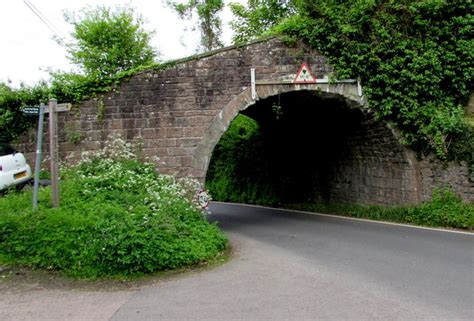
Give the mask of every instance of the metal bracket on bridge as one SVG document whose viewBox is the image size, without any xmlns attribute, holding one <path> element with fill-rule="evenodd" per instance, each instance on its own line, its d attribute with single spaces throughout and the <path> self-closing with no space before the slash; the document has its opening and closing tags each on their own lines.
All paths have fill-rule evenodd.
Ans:
<svg viewBox="0 0 474 321">
<path fill-rule="evenodd" d="M 251 88 L 251 97 L 253 101 L 258 99 L 256 88 L 256 86 L 275 85 L 301 85 L 301 83 L 296 83 L 290 80 L 278 80 L 266 81 L 264 80 L 256 81 L 255 68 L 250 68 Z M 304 85 L 318 85 L 325 84 L 329 85 L 336 84 L 345 84 L 343 83 L 352 84 L 357 84 L 357 93 L 359 97 L 363 97 L 363 92 L 361 84 L 359 79 L 330 80 L 328 76 L 323 77 L 325 78 L 315 78 L 314 82 L 302 83 Z M 329 86 L 327 90 L 329 93 Z"/>
<path fill-rule="evenodd" d="M 272 81 L 259 81 L 255 83 L 256 86 L 263 85 L 309 85 L 330 84 L 328 85 L 337 84 L 345 84 L 343 83 L 352 84 L 357 83 L 358 81 L 354 79 L 336 80 L 330 80 L 327 77 L 323 78 L 317 78 L 315 83 L 302 83 L 304 84 L 297 83 L 295 84 L 294 82 L 286 80 Z"/>
<path fill-rule="evenodd" d="M 251 96 L 253 100 L 256 100 L 257 97 L 256 88 L 255 72 L 255 68 L 251 68 Z"/>
</svg>

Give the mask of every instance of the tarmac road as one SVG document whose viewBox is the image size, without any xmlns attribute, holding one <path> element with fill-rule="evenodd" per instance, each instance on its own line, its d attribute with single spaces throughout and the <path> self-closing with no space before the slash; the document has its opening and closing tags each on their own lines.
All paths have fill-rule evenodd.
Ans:
<svg viewBox="0 0 474 321">
<path fill-rule="evenodd" d="M 219 221 L 222 228 L 230 237 L 235 247 L 236 258 L 219 269 L 190 276 L 138 292 L 116 312 L 112 319 L 116 321 L 123 320 L 474 320 L 473 278 L 474 234 L 457 233 L 386 224 L 254 207 L 214 203 L 211 208 L 213 220 Z"/>
<path fill-rule="evenodd" d="M 0 293 L 0 320 L 88 320 L 223 320 L 474 320 L 474 264 L 474 234 L 425 229 L 255 207 L 213 203 L 211 219 L 216 220 L 232 241 L 235 255 L 230 262 L 213 270 L 189 273 L 141 288 L 115 291 L 103 291 L 48 289 L 32 285 L 31 289 Z"/>
</svg>

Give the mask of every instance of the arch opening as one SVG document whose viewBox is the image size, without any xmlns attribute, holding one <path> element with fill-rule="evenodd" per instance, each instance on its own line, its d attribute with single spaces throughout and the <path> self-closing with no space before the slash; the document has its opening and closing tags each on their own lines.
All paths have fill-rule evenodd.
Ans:
<svg viewBox="0 0 474 321">
<path fill-rule="evenodd" d="M 416 202 L 416 183 L 413 178 L 412 164 L 391 129 L 363 111 L 358 104 L 350 101 L 342 95 L 312 90 L 279 93 L 260 100 L 247 108 L 243 108 L 220 140 L 213 152 L 206 178 L 207 185 L 217 200 L 275 205 L 304 202 L 390 205 Z"/>
</svg>

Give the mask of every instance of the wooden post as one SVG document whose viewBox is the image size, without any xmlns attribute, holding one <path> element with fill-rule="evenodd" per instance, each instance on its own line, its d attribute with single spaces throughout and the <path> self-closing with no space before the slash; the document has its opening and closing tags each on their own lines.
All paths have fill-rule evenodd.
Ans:
<svg viewBox="0 0 474 321">
<path fill-rule="evenodd" d="M 56 110 L 57 104 L 57 100 L 52 98 L 49 102 L 49 117 L 50 151 L 50 157 L 51 179 L 52 203 L 52 207 L 55 208 L 59 207 L 59 201 L 58 178 L 58 143 L 57 120 L 57 114 Z"/>
</svg>

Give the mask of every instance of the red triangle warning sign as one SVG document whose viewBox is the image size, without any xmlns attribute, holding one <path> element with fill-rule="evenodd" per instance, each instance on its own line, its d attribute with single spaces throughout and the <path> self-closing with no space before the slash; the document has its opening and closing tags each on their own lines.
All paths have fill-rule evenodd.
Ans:
<svg viewBox="0 0 474 321">
<path fill-rule="evenodd" d="M 310 69 L 307 65 L 306 63 L 303 63 L 300 68 L 293 81 L 293 83 L 317 83 L 316 78 L 312 73 Z"/>
</svg>

